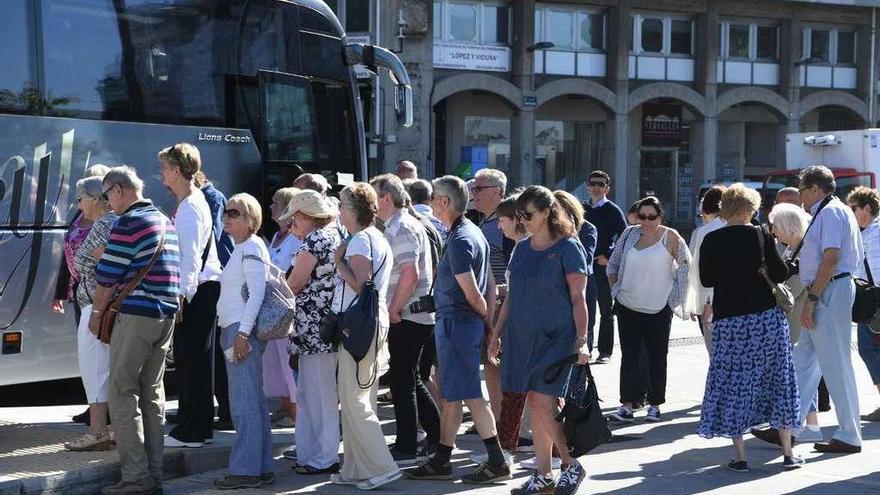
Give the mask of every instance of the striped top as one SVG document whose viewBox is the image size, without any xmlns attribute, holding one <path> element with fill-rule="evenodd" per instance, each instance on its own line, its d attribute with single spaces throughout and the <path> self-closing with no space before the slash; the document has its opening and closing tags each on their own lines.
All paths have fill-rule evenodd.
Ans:
<svg viewBox="0 0 880 495">
<path fill-rule="evenodd" d="M 148 264 L 155 251 L 164 226 L 165 232 L 164 247 L 156 262 L 141 282 L 125 300 L 120 311 L 122 313 L 159 319 L 173 316 L 178 308 L 179 280 L 179 256 L 177 236 L 171 221 L 148 200 L 142 200 L 133 204 L 117 221 L 111 232 L 107 246 L 96 270 L 96 282 L 103 287 L 116 287 L 120 290 Z"/>
<path fill-rule="evenodd" d="M 400 313 L 402 319 L 425 325 L 433 325 L 435 321 L 433 313 L 411 313 L 410 308 L 411 303 L 428 294 L 433 278 L 433 272 L 430 241 L 425 228 L 418 220 L 406 212 L 398 212 L 388 220 L 384 234 L 391 247 L 393 255 L 393 267 L 391 272 L 386 301 L 391 305 L 399 284 L 402 264 L 411 263 L 415 264 L 418 272 L 417 282 L 412 294 L 406 302 Z"/>
<path fill-rule="evenodd" d="M 496 284 L 505 284 L 506 280 L 505 276 L 510 257 L 505 254 L 503 233 L 500 229 L 499 222 L 499 216 L 496 212 L 489 216 L 480 224 L 480 228 L 490 247 L 489 258 L 491 270 Z"/>
</svg>

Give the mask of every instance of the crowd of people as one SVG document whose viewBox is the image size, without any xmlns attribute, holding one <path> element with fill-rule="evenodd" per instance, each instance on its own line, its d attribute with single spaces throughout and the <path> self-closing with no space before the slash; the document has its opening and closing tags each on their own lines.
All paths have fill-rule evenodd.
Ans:
<svg viewBox="0 0 880 495">
<path fill-rule="evenodd" d="M 171 219 L 144 196 L 144 184 L 132 167 L 94 165 L 77 184 L 78 212 L 63 243 L 65 261 L 52 309 L 61 312 L 71 300 L 78 320 L 79 361 L 90 409 L 78 420 L 90 424 L 88 432 L 65 445 L 71 451 L 118 449 L 122 481 L 103 490 L 105 494 L 160 493 L 163 448 L 198 448 L 212 442 L 216 426 L 236 430 L 227 476 L 213 482 L 217 489 L 245 489 L 275 482 L 271 428 L 295 427 L 296 445 L 284 454 L 299 475 L 328 475 L 330 482 L 370 490 L 406 477 L 416 480 L 452 480 L 451 459 L 466 405 L 485 450 L 462 482 L 481 484 L 510 479 L 515 451 L 534 450 L 534 457 L 519 464 L 533 472 L 512 494 L 574 494 L 587 475 L 581 462 L 570 455 L 566 436 L 558 420 L 567 373 L 549 379 L 544 371 L 562 362 L 606 364 L 613 353 L 615 320 L 620 342 L 619 406 L 608 419 L 629 424 L 643 408 L 645 421 L 661 421 L 667 386 L 667 357 L 673 317 L 696 320 L 711 356 L 698 434 L 732 439 L 735 453 L 730 469 L 748 471 L 744 433 L 781 445 L 786 470 L 805 464 L 792 450 L 794 439 L 813 439 L 819 452 L 850 453 L 861 451 L 860 419 L 880 422 L 880 408 L 861 418 L 850 355 L 850 317 L 856 276 L 873 282 L 872 273 L 880 273 L 880 202 L 876 189 L 858 188 L 840 201 L 830 169 L 819 166 L 802 171 L 799 189 L 782 189 L 764 227 L 756 221 L 761 195 L 741 184 L 711 187 L 701 200 L 702 224 L 687 241 L 665 222 L 662 201 L 649 195 L 625 211 L 608 199 L 612 179 L 602 170 L 589 173 L 587 202 L 536 184 L 508 192 L 507 177 L 499 170 L 483 169 L 469 183 L 453 175 L 424 181 L 413 162 L 401 162 L 396 172 L 349 184 L 335 195 L 324 176 L 306 173 L 274 193 L 268 206 L 245 192 L 227 198 L 206 179 L 197 147 L 181 142 L 156 155 L 162 182 L 178 203 Z M 273 266 L 282 272 L 297 303 L 289 339 L 263 341 L 255 331 Z M 365 356 L 356 355 L 334 338 L 340 318 L 373 290 L 378 296 L 377 329 L 360 329 L 371 343 Z M 378 375 L 387 368 L 397 441 L 387 446 L 377 414 Z M 858 325 L 858 350 L 880 392 L 880 340 L 867 324 Z M 174 428 L 165 436 L 163 373 L 172 347 L 179 399 Z M 840 427 L 827 442 L 817 427 L 820 378 L 827 384 Z M 105 338 L 108 316 L 116 316 L 108 344 Z M 280 409 L 270 413 L 267 398 L 280 398 Z M 791 293 L 791 305 L 780 301 L 781 292 Z M 264 205 L 272 220 L 263 222 Z"/>
</svg>

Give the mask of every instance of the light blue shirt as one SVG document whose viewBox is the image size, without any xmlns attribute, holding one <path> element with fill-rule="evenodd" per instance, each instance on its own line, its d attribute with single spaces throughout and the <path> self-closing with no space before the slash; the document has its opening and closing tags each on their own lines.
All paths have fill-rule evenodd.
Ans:
<svg viewBox="0 0 880 495">
<path fill-rule="evenodd" d="M 874 285 L 880 284 L 880 218 L 876 218 L 861 232 L 865 254 L 865 258 L 870 269 Z M 866 269 L 863 262 L 858 269 L 859 277 L 868 280 Z"/>
<path fill-rule="evenodd" d="M 594 208 L 598 208 L 602 206 L 609 201 L 606 196 L 602 195 L 604 196 L 597 201 L 593 201 L 591 196 L 589 203 Z"/>
<path fill-rule="evenodd" d="M 816 215 L 816 211 L 821 201 L 817 202 L 811 209 L 810 213 L 814 215 L 815 219 L 812 226 L 807 231 L 800 254 L 800 276 L 804 284 L 808 286 L 814 282 L 825 249 L 839 249 L 839 259 L 833 275 L 848 273 L 857 274 L 864 255 L 860 231 L 854 215 L 848 206 L 835 197 Z"/>
</svg>

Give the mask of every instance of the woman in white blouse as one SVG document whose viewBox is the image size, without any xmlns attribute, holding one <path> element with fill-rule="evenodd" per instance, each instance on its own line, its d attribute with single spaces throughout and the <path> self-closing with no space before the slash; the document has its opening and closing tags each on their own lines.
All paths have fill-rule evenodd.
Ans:
<svg viewBox="0 0 880 495">
<path fill-rule="evenodd" d="M 255 198 L 247 194 L 237 194 L 228 199 L 224 215 L 224 229 L 234 240 L 235 248 L 220 277 L 221 289 L 217 309 L 218 322 L 221 328 L 221 345 L 225 356 L 228 375 L 230 410 L 237 435 L 230 454 L 228 476 L 214 481 L 214 487 L 221 489 L 235 489 L 254 488 L 274 482 L 272 441 L 268 410 L 262 389 L 262 356 L 266 343 L 256 338 L 253 330 L 264 296 L 268 271 L 269 253 L 262 239 L 256 235 L 262 221 L 261 207 Z"/>
<path fill-rule="evenodd" d="M 263 358 L 263 372 L 264 392 L 267 397 L 281 397 L 281 409 L 272 413 L 273 425 L 284 428 L 295 427 L 296 413 L 296 381 L 289 363 L 288 342 L 282 338 L 268 342 Z M 270 261 L 285 273 L 292 268 L 294 257 L 302 245 L 302 241 L 294 236 L 290 229 L 291 221 L 286 218 L 282 221 L 282 216 L 286 213 L 287 205 L 299 190 L 293 187 L 278 189 L 273 196 L 270 208 L 271 214 L 279 229 L 273 236 L 269 246 Z"/>
<path fill-rule="evenodd" d="M 641 369 L 638 359 L 643 342 L 648 356 L 648 398 L 649 405 L 645 419 L 649 421 L 661 421 L 659 405 L 665 402 L 668 346 L 673 312 L 684 318 L 688 291 L 688 274 L 692 262 L 688 247 L 677 231 L 663 225 L 663 209 L 658 198 L 650 196 L 639 201 L 637 217 L 639 225 L 626 228 L 621 235 L 606 269 L 614 299 L 622 350 L 621 371 L 621 407 L 609 416 L 616 421 L 633 422 L 633 403 L 636 398 Z"/>
<path fill-rule="evenodd" d="M 709 233 L 726 225 L 726 221 L 720 217 L 720 208 L 721 196 L 726 187 L 722 185 L 717 185 L 708 189 L 701 200 L 701 215 L 703 222 L 692 234 L 690 244 L 690 251 L 693 258 L 693 267 L 689 272 L 689 286 L 693 297 L 688 299 L 687 313 L 691 314 L 693 319 L 697 320 L 705 342 L 706 347 L 710 352 L 711 342 L 711 335 L 712 301 L 713 289 L 701 286 L 699 270 L 699 254 L 703 239 Z"/>
</svg>

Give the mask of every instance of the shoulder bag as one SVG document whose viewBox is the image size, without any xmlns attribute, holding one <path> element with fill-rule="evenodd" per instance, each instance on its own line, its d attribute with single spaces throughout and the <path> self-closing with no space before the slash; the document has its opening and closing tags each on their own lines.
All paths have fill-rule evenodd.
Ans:
<svg viewBox="0 0 880 495">
<path fill-rule="evenodd" d="M 562 396 L 565 405 L 555 419 L 562 424 L 571 457 L 578 457 L 611 440 L 612 434 L 602 413 L 596 385 L 589 365 L 576 365 L 576 355 L 571 355 L 545 368 L 542 378 L 547 383 L 552 383 L 567 367 L 567 377 Z"/>
<path fill-rule="evenodd" d="M 126 285 L 116 296 L 101 316 L 97 338 L 104 344 L 110 344 L 114 324 L 117 316 L 125 300 L 131 293 L 141 282 L 152 268 L 163 250 L 166 231 L 166 228 L 163 217 L 163 228 L 155 251 L 148 262 Z"/>
<path fill-rule="evenodd" d="M 855 278 L 855 298 L 852 309 L 852 321 L 856 323 L 868 325 L 872 332 L 876 334 L 880 334 L 880 287 L 877 287 L 867 262 L 867 257 L 863 261 L 866 273 L 867 279 Z"/>
<path fill-rule="evenodd" d="M 768 275 L 765 254 L 765 239 L 762 227 L 756 227 L 755 230 L 757 234 L 760 251 L 761 261 L 760 266 L 758 270 L 768 285 L 775 299 L 777 304 L 783 311 L 786 315 L 790 313 L 794 306 L 794 297 L 788 286 L 784 283 L 776 283 L 771 280 Z"/>
<path fill-rule="evenodd" d="M 255 255 L 244 255 L 242 260 L 249 259 L 259 261 L 267 266 L 268 274 L 266 281 L 265 292 L 254 327 L 255 336 L 259 339 L 265 341 L 289 338 L 292 331 L 295 315 L 296 301 L 295 296 L 287 283 L 282 270 L 271 263 Z M 245 283 L 242 290 L 246 294 L 247 287 Z"/>
</svg>

